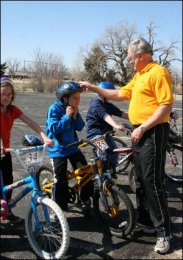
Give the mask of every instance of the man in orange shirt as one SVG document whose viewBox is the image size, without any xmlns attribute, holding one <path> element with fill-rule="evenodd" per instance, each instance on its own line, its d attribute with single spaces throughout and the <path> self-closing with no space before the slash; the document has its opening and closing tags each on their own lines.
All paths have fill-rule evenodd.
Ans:
<svg viewBox="0 0 183 260">
<path fill-rule="evenodd" d="M 154 251 L 163 254 L 168 252 L 170 248 L 171 225 L 165 189 L 163 185 L 165 160 L 166 154 L 166 148 L 169 132 L 169 127 L 168 122 L 170 113 L 172 109 L 173 97 L 170 75 L 166 69 L 159 65 L 152 58 L 153 52 L 150 44 L 142 38 L 131 41 L 128 47 L 128 60 L 134 67 L 137 72 L 130 82 L 119 90 L 110 90 L 102 89 L 88 82 L 80 81 L 80 85 L 87 90 L 91 90 L 103 96 L 108 99 L 119 101 L 130 100 L 128 113 L 129 119 L 134 128 L 131 136 L 135 162 L 136 174 L 136 193 L 137 215 L 137 225 L 136 229 L 148 233 L 152 233 L 156 231 L 157 235 L 157 241 Z"/>
</svg>

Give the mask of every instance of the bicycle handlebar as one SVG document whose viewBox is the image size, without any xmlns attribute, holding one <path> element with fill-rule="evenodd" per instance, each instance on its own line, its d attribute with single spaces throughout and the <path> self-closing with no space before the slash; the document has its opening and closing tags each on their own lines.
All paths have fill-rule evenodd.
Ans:
<svg viewBox="0 0 183 260">
<path fill-rule="evenodd" d="M 83 139 L 79 139 L 78 141 L 71 143 L 67 145 L 68 148 L 74 146 L 78 145 L 76 146 L 78 146 L 84 143 L 84 140 Z"/>
<path fill-rule="evenodd" d="M 47 146 L 49 145 L 45 144 L 42 144 L 44 145 L 37 146 L 33 146 L 24 148 L 20 148 L 16 149 L 10 148 L 5 149 L 5 152 L 10 152 L 14 154 L 22 166 L 23 168 L 27 170 L 26 166 L 30 166 L 37 165 L 41 166 L 44 156 L 45 151 Z M 38 152 L 39 153 L 35 155 L 36 152 Z M 30 153 L 34 153 L 33 155 Z M 24 158 L 21 158 L 22 157 Z"/>
<path fill-rule="evenodd" d="M 44 148 L 45 151 L 45 148 L 49 145 L 45 144 L 42 144 L 44 145 L 36 146 L 28 146 L 30 147 L 16 149 L 12 148 L 7 148 L 6 147 L 5 152 L 14 152 L 12 153 L 17 154 L 17 151 L 31 151 L 29 150 L 34 151 L 35 150 L 36 151 L 38 149 L 38 150 L 42 150 L 44 149 L 39 149 L 37 148 L 39 147 L 44 147 Z"/>
<path fill-rule="evenodd" d="M 170 114 L 170 118 L 174 120 L 175 122 L 179 117 L 179 116 L 176 110 L 172 110 Z"/>
<path fill-rule="evenodd" d="M 95 148 L 97 147 L 93 144 L 92 140 L 84 139 L 80 139 L 77 141 L 67 145 L 67 147 L 71 147 L 76 145 L 78 146 L 83 144 L 87 144 L 85 145 L 89 144 L 93 147 Z M 106 133 L 101 136 L 101 137 L 105 138 L 103 139 L 105 140 L 107 136 L 111 136 L 115 134 L 115 131 L 113 130 L 111 131 L 107 131 Z"/>
<path fill-rule="evenodd" d="M 122 124 L 125 128 L 126 129 L 123 129 L 127 131 L 126 135 L 131 135 L 132 131 L 133 133 L 133 128 L 130 124 L 126 123 L 122 123 Z"/>
</svg>

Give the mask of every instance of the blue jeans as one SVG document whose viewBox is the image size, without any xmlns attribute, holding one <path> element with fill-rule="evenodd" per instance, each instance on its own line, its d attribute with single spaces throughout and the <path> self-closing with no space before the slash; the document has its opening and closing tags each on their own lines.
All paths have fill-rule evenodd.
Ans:
<svg viewBox="0 0 183 260">
<path fill-rule="evenodd" d="M 113 138 L 111 137 L 113 136 L 107 136 L 106 140 L 105 140 L 109 148 L 110 149 L 105 150 L 101 152 L 102 151 L 98 151 L 97 154 L 101 160 L 106 161 L 108 161 L 110 166 L 113 168 L 115 168 L 116 164 L 117 164 L 118 156 L 116 153 L 113 153 L 109 150 L 112 149 L 116 149 L 117 147 L 117 146 Z M 103 135 L 97 135 L 91 140 L 93 140 L 102 136 Z"/>
</svg>

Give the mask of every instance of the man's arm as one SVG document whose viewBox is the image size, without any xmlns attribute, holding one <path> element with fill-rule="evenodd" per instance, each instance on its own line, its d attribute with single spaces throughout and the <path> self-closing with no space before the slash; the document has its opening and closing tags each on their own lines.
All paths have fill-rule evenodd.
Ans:
<svg viewBox="0 0 183 260">
<path fill-rule="evenodd" d="M 42 128 L 33 120 L 27 116 L 23 113 L 19 118 L 21 120 L 37 133 L 41 136 L 44 142 L 45 144 L 46 142 L 49 146 L 53 146 L 54 144 L 53 140 L 49 139 L 45 134 Z"/>
<path fill-rule="evenodd" d="M 84 81 L 79 81 L 80 86 L 84 89 L 88 91 L 92 91 L 97 93 L 110 100 L 121 101 L 125 100 L 124 99 L 124 97 L 122 97 L 122 94 L 120 90 L 110 90 L 101 88 L 88 82 Z"/>
<path fill-rule="evenodd" d="M 141 138 L 146 131 L 158 124 L 161 123 L 163 118 L 168 114 L 170 114 L 170 113 L 172 109 L 172 104 L 163 104 L 165 105 L 160 105 L 149 119 L 141 125 L 135 129 L 132 133 L 131 138 L 134 142 L 138 143 Z"/>
</svg>

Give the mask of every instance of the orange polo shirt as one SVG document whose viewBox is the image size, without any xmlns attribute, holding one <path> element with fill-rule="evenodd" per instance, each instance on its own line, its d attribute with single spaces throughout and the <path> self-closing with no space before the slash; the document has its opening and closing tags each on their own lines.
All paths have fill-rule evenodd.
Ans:
<svg viewBox="0 0 183 260">
<path fill-rule="evenodd" d="M 136 73 L 132 80 L 125 86 L 120 89 L 124 98 L 130 101 L 128 113 L 130 122 L 134 125 L 139 125 L 145 122 L 148 118 L 152 116 L 152 115 L 159 106 L 165 104 L 173 104 L 173 99 L 172 84 L 170 75 L 167 70 L 156 62 L 151 62 L 142 70 Z M 168 122 L 169 118 L 169 114 L 163 118 L 162 122 Z"/>
<path fill-rule="evenodd" d="M 13 123 L 15 119 L 20 117 L 21 116 L 23 112 L 17 107 L 13 105 L 6 113 L 1 112 L 0 116 L 1 116 L 0 134 L 1 140 L 2 138 L 3 147 L 5 148 L 9 148 L 10 146 L 10 137 L 11 131 L 13 124 Z"/>
</svg>

